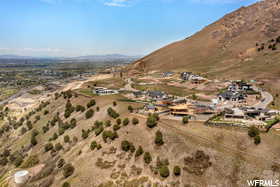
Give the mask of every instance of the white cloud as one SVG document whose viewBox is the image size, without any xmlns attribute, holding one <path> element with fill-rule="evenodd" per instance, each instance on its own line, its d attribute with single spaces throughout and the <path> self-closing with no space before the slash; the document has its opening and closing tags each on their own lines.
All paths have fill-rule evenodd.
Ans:
<svg viewBox="0 0 280 187">
<path fill-rule="evenodd" d="M 129 6 L 130 0 L 108 0 L 110 1 L 106 1 L 105 0 L 104 5 L 108 6 L 119 7 L 125 7 Z"/>
</svg>

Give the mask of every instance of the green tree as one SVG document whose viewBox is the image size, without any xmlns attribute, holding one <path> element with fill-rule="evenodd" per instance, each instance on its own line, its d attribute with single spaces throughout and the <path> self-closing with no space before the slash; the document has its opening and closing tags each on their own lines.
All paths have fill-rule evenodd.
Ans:
<svg viewBox="0 0 280 187">
<path fill-rule="evenodd" d="M 96 103 L 97 102 L 93 99 L 91 100 L 87 103 L 87 108 L 89 108 L 95 105 Z"/>
<path fill-rule="evenodd" d="M 183 124 L 187 124 L 189 120 L 189 117 L 188 116 L 184 116 L 182 119 L 182 122 Z"/>
<path fill-rule="evenodd" d="M 254 143 L 257 145 L 261 143 L 261 137 L 258 135 L 254 137 Z"/>
<path fill-rule="evenodd" d="M 248 131 L 248 135 L 251 137 L 254 137 L 259 135 L 259 129 L 254 126 L 250 126 Z"/>
<path fill-rule="evenodd" d="M 67 164 L 63 167 L 63 174 L 64 178 L 66 178 L 70 176 L 74 173 L 75 169 L 72 165 L 72 164 L 69 163 Z"/>
<path fill-rule="evenodd" d="M 142 146 L 139 146 L 137 150 L 136 149 L 135 157 L 137 157 L 141 156 L 144 152 Z"/>
<path fill-rule="evenodd" d="M 69 143 L 70 142 L 70 138 L 69 135 L 65 135 L 64 137 L 64 141 L 65 143 Z"/>
<path fill-rule="evenodd" d="M 130 150 L 130 142 L 129 142 L 126 140 L 125 140 L 121 142 L 121 146 L 122 150 L 126 152 Z"/>
<path fill-rule="evenodd" d="M 145 163 L 148 164 L 150 164 L 152 160 L 151 154 L 149 152 L 145 152 L 144 154 L 144 158 L 143 158 Z"/>
<path fill-rule="evenodd" d="M 160 146 L 164 144 L 163 137 L 162 133 L 158 130 L 156 133 L 155 141 L 154 141 L 156 145 Z"/>
<path fill-rule="evenodd" d="M 132 122 L 133 125 L 137 125 L 139 122 L 140 121 L 136 118 L 134 118 L 133 117 Z"/>
<path fill-rule="evenodd" d="M 180 176 L 181 174 L 181 168 L 179 166 L 175 166 L 173 170 L 174 175 L 176 176 Z"/>
<path fill-rule="evenodd" d="M 132 113 L 134 109 L 133 108 L 130 104 L 128 107 L 128 111 L 131 113 Z"/>
<path fill-rule="evenodd" d="M 126 117 L 123 121 L 123 125 L 126 126 L 129 124 L 129 119 L 127 118 Z"/>
<path fill-rule="evenodd" d="M 157 121 L 155 117 L 151 115 L 151 116 L 148 117 L 146 123 L 147 127 L 151 128 L 155 128 L 153 127 L 157 126 Z"/>
<path fill-rule="evenodd" d="M 164 178 L 166 178 L 170 175 L 169 168 L 165 165 L 163 166 L 161 166 L 159 170 L 160 176 Z"/>
<path fill-rule="evenodd" d="M 85 114 L 86 119 L 88 119 L 92 117 L 94 115 L 94 111 L 91 109 L 89 109 Z"/>
<path fill-rule="evenodd" d="M 48 143 L 44 146 L 45 152 L 47 152 L 53 149 L 54 147 L 52 143 Z"/>
</svg>

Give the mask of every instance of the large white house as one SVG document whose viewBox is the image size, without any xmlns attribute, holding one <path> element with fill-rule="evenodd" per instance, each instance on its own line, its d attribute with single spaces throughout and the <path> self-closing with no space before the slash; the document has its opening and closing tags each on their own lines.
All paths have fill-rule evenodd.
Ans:
<svg viewBox="0 0 280 187">
<path fill-rule="evenodd" d="M 108 88 L 100 87 L 95 87 L 95 89 L 93 91 L 94 94 L 101 95 L 110 95 L 117 94 L 120 92 L 118 90 L 106 89 Z"/>
</svg>

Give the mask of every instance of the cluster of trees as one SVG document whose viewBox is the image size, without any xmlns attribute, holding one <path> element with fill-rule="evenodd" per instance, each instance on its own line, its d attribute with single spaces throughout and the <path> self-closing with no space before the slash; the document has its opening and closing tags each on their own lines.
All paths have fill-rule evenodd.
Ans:
<svg viewBox="0 0 280 187">
<path fill-rule="evenodd" d="M 71 115 L 75 110 L 75 108 L 72 104 L 70 100 L 68 100 L 66 104 L 65 109 L 64 116 L 66 119 L 70 117 Z"/>
<path fill-rule="evenodd" d="M 13 164 L 15 167 L 19 167 L 22 163 L 24 159 L 25 155 L 22 153 L 18 151 L 16 151 L 13 153 L 8 149 L 4 149 L 4 150 L 0 155 L 0 166 L 4 166 L 8 164 L 9 162 Z"/>
<path fill-rule="evenodd" d="M 90 148 L 92 151 L 96 149 L 98 150 L 102 148 L 101 144 L 99 144 L 95 141 L 92 141 L 90 147 Z"/>
<path fill-rule="evenodd" d="M 277 44 L 280 44 L 280 36 L 277 37 L 277 38 L 269 40 L 268 43 L 268 49 L 270 49 L 274 51 L 275 50 L 277 50 Z M 265 43 L 262 43 L 260 46 L 257 42 L 256 45 L 258 48 L 258 49 L 256 50 L 261 51 L 265 49 Z"/>
<path fill-rule="evenodd" d="M 248 131 L 248 133 L 249 137 L 254 138 L 254 143 L 257 145 L 261 143 L 261 140 L 260 133 L 259 129 L 254 126 L 251 126 Z"/>
</svg>

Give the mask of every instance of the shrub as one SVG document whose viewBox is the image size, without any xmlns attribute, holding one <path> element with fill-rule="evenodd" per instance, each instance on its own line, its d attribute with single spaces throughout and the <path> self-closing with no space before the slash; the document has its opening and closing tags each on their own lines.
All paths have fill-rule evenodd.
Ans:
<svg viewBox="0 0 280 187">
<path fill-rule="evenodd" d="M 35 136 L 39 135 L 39 131 L 35 129 L 36 130 L 33 130 L 31 135 L 34 136 Z"/>
<path fill-rule="evenodd" d="M 33 146 L 37 145 L 38 142 L 37 141 L 36 136 L 31 136 L 31 141 L 30 141 L 32 146 Z"/>
<path fill-rule="evenodd" d="M 137 150 L 136 149 L 135 157 L 137 157 L 141 156 L 144 152 L 142 146 L 139 146 Z"/>
<path fill-rule="evenodd" d="M 63 147 L 60 143 L 56 143 L 55 146 L 55 150 L 58 151 L 62 150 L 63 148 Z"/>
<path fill-rule="evenodd" d="M 117 102 L 115 101 L 113 101 L 113 106 L 116 106 L 117 104 Z"/>
<path fill-rule="evenodd" d="M 28 130 L 24 127 L 21 128 L 21 133 L 22 135 L 26 133 L 27 131 Z"/>
<path fill-rule="evenodd" d="M 110 107 L 107 109 L 107 111 L 108 115 L 113 118 L 116 119 L 120 116 L 119 115 L 115 110 Z"/>
<path fill-rule="evenodd" d="M 126 117 L 123 121 L 123 125 L 126 126 L 129 124 L 129 119 L 127 118 Z"/>
<path fill-rule="evenodd" d="M 69 135 L 65 135 L 64 137 L 64 141 L 65 143 L 69 143 L 70 142 L 70 138 Z"/>
<path fill-rule="evenodd" d="M 149 152 L 145 152 L 144 155 L 144 161 L 146 164 L 150 164 L 152 160 L 151 154 Z"/>
<path fill-rule="evenodd" d="M 134 118 L 133 117 L 132 122 L 133 125 L 137 125 L 139 122 L 140 121 L 136 118 Z"/>
<path fill-rule="evenodd" d="M 132 113 L 134 109 L 133 108 L 130 104 L 128 107 L 128 111 L 131 113 Z"/>
<path fill-rule="evenodd" d="M 82 138 L 85 139 L 88 137 L 89 133 L 89 132 L 84 130 L 83 128 L 82 130 Z"/>
<path fill-rule="evenodd" d="M 261 143 L 261 137 L 258 135 L 254 137 L 254 143 L 257 145 Z"/>
<path fill-rule="evenodd" d="M 90 144 L 90 149 L 93 150 L 98 147 L 96 146 L 98 145 L 96 141 L 92 141 L 91 146 Z"/>
<path fill-rule="evenodd" d="M 100 107 L 98 105 L 96 108 L 97 113 L 98 112 L 100 111 Z"/>
<path fill-rule="evenodd" d="M 81 105 L 77 105 L 75 110 L 77 111 L 75 112 L 84 112 L 85 111 L 85 107 Z"/>
<path fill-rule="evenodd" d="M 92 117 L 94 115 L 94 111 L 91 109 L 89 109 L 85 114 L 86 119 L 88 119 Z"/>
<path fill-rule="evenodd" d="M 63 187 L 71 187 L 70 183 L 68 182 L 64 182 L 62 186 Z"/>
<path fill-rule="evenodd" d="M 254 126 L 251 126 L 248 131 L 248 135 L 251 137 L 254 137 L 259 135 L 259 129 Z"/>
<path fill-rule="evenodd" d="M 149 128 L 153 128 L 157 125 L 157 121 L 155 117 L 151 115 L 151 116 L 148 117 L 146 123 L 147 127 Z"/>
<path fill-rule="evenodd" d="M 87 103 L 87 108 L 89 108 L 95 105 L 96 103 L 97 102 L 93 99 L 91 100 Z"/>
<path fill-rule="evenodd" d="M 71 129 L 75 128 L 77 124 L 77 120 L 74 118 L 73 117 L 70 121 L 70 127 Z"/>
<path fill-rule="evenodd" d="M 185 124 L 187 124 L 189 119 L 188 116 L 184 116 L 182 119 L 182 123 Z"/>
<path fill-rule="evenodd" d="M 103 131 L 104 130 L 103 126 L 98 127 L 100 128 L 95 129 L 95 134 L 96 136 L 100 135 Z"/>
<path fill-rule="evenodd" d="M 107 127 L 110 127 L 111 125 L 111 121 L 109 120 L 108 119 L 105 123 L 106 128 Z"/>
<path fill-rule="evenodd" d="M 46 110 L 44 111 L 44 115 L 47 115 L 49 112 L 50 111 Z"/>
<path fill-rule="evenodd" d="M 113 126 L 113 130 L 116 131 L 117 131 L 121 128 L 120 125 L 116 124 Z"/>
<path fill-rule="evenodd" d="M 63 168 L 63 176 L 66 178 L 70 176 L 74 173 L 75 168 L 69 163 L 70 164 L 66 164 Z"/>
<path fill-rule="evenodd" d="M 52 143 L 47 143 L 44 148 L 45 150 L 45 152 L 47 152 L 53 149 L 54 147 Z"/>
<path fill-rule="evenodd" d="M 170 175 L 169 168 L 166 166 L 161 166 L 159 170 L 160 176 L 164 178 L 166 178 Z"/>
<path fill-rule="evenodd" d="M 33 127 L 32 122 L 28 120 L 26 124 L 29 130 L 31 130 Z"/>
<path fill-rule="evenodd" d="M 155 141 L 154 141 L 156 145 L 160 146 L 164 144 L 163 137 L 162 133 L 158 130 L 156 133 Z"/>
<path fill-rule="evenodd" d="M 129 142 L 125 140 L 126 141 L 122 141 L 121 144 L 121 146 L 122 150 L 126 152 L 129 151 L 130 147 L 130 143 Z"/>
<path fill-rule="evenodd" d="M 181 168 L 179 166 L 175 166 L 173 170 L 174 175 L 176 176 L 180 176 L 181 174 Z"/>
<path fill-rule="evenodd" d="M 114 140 L 117 138 L 118 138 L 118 136 L 117 132 L 113 131 L 115 132 L 108 130 L 110 131 L 103 131 L 103 132 L 102 136 L 105 143 L 107 142 L 107 138 L 108 138 L 113 141 Z"/>
<path fill-rule="evenodd" d="M 62 168 L 64 166 L 65 162 L 65 161 L 62 157 L 59 161 L 58 159 L 57 166 L 58 168 Z"/>
<path fill-rule="evenodd" d="M 42 129 L 43 133 L 45 133 L 49 131 L 49 127 L 47 126 L 43 126 Z"/>
<path fill-rule="evenodd" d="M 21 168 L 28 168 L 32 167 L 36 165 L 40 162 L 38 156 L 36 155 L 32 155 L 30 156 L 26 159 L 27 160 L 23 162 L 21 166 Z"/>
<path fill-rule="evenodd" d="M 119 117 L 116 121 L 116 122 L 119 126 L 122 122 L 122 121 Z"/>
<path fill-rule="evenodd" d="M 56 140 L 58 137 L 57 133 L 54 133 L 52 139 L 52 140 Z"/>
</svg>

